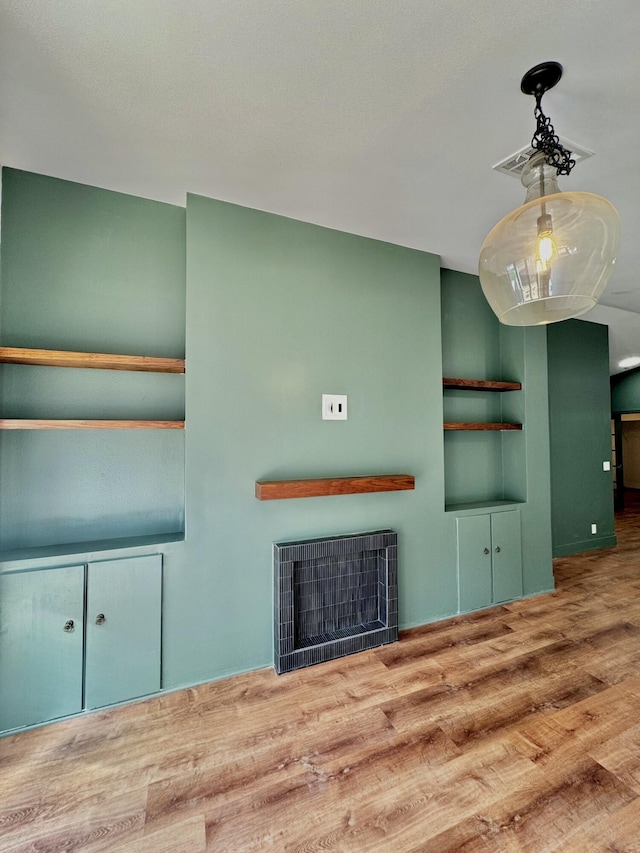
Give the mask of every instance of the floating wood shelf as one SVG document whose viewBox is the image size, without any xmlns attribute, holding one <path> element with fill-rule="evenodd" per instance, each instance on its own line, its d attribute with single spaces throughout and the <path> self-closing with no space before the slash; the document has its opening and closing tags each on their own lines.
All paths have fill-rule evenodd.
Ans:
<svg viewBox="0 0 640 853">
<path fill-rule="evenodd" d="M 80 420 L 58 419 L 0 419 L 0 430 L 42 430 L 65 429 L 184 429 L 184 421 L 136 420 Z"/>
<path fill-rule="evenodd" d="M 394 491 L 401 490 L 413 490 L 415 486 L 414 476 L 401 474 L 388 475 L 330 478 L 274 481 L 255 481 L 255 496 L 260 500 L 270 500 L 289 499 L 324 496 Z"/>
<path fill-rule="evenodd" d="M 97 353 L 9 347 L 0 347 L 0 363 L 21 364 L 58 367 L 91 368 L 115 370 L 172 373 L 185 373 L 185 359 Z"/>
<path fill-rule="evenodd" d="M 484 430 L 500 431 L 515 430 L 522 430 L 522 424 L 514 423 L 498 423 L 490 422 L 468 423 L 448 423 L 444 423 L 444 430 L 473 430 L 477 431 Z"/>
<path fill-rule="evenodd" d="M 521 390 L 521 383 L 516 382 L 491 381 L 471 379 L 447 378 L 443 378 L 443 387 L 450 389 L 458 389 L 501 392 L 506 391 L 510 391 Z"/>
</svg>

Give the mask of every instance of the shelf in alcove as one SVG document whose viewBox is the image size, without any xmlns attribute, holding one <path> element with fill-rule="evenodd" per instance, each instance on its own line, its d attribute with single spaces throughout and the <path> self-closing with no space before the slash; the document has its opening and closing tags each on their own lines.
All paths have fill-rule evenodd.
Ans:
<svg viewBox="0 0 640 853">
<path fill-rule="evenodd" d="M 185 359 L 98 353 L 10 347 L 0 347 L 0 363 L 58 367 L 101 369 L 146 372 L 185 373 Z"/>
<path fill-rule="evenodd" d="M 510 391 L 521 390 L 522 386 L 520 382 L 493 381 L 472 379 L 449 378 L 443 378 L 443 387 L 449 389 L 455 389 L 485 391 L 503 392 Z"/>
<path fill-rule="evenodd" d="M 468 423 L 448 422 L 443 425 L 445 430 L 464 431 L 462 430 L 473 431 L 505 431 L 522 430 L 522 424 L 516 423 L 502 423 L 488 422 Z"/>
<path fill-rule="evenodd" d="M 184 429 L 185 421 L 154 420 L 84 420 L 62 419 L 0 419 L 0 430 L 54 430 L 97 429 Z"/>
</svg>

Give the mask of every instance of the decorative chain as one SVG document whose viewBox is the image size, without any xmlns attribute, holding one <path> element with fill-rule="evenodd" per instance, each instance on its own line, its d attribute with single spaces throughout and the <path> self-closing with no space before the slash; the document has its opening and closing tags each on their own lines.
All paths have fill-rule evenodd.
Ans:
<svg viewBox="0 0 640 853">
<path fill-rule="evenodd" d="M 534 113 L 537 123 L 537 127 L 532 139 L 532 147 L 543 153 L 548 164 L 555 168 L 558 175 L 569 175 L 576 162 L 571 156 L 571 152 L 562 146 L 549 117 L 545 116 L 541 107 L 541 94 L 536 96 L 536 107 Z"/>
</svg>

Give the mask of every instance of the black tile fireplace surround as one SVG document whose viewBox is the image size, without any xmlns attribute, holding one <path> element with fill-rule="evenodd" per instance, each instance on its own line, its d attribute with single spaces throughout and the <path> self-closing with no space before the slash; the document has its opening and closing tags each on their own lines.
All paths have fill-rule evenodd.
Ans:
<svg viewBox="0 0 640 853">
<path fill-rule="evenodd" d="M 274 544 L 274 664 L 277 672 L 282 673 L 396 641 L 398 634 L 397 585 L 397 534 L 389 529 L 370 532 Z"/>
</svg>

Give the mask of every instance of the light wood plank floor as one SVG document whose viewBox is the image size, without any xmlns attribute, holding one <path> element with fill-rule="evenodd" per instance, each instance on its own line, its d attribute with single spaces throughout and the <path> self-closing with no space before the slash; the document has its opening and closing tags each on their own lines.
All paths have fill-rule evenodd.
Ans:
<svg viewBox="0 0 640 853">
<path fill-rule="evenodd" d="M 557 592 L 404 633 L 397 644 L 279 677 L 264 670 L 0 739 L 0 851 L 163 853 L 210 851 L 365 851 L 447 853 L 465 851 L 640 852 L 640 509 L 635 507 L 618 519 L 618 547 L 556 561 Z"/>
</svg>

